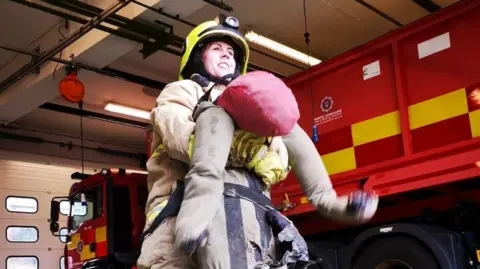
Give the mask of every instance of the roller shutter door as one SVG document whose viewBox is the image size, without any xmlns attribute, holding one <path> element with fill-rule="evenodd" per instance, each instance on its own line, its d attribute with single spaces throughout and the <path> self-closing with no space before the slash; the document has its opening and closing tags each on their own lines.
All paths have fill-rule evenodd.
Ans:
<svg viewBox="0 0 480 269">
<path fill-rule="evenodd" d="M 70 187 L 75 181 L 70 179 L 71 174 L 78 171 L 78 161 L 74 161 L 57 159 L 53 160 L 49 157 L 29 155 L 4 151 L 0 151 L 0 231 L 5 234 L 0 237 L 0 264 L 5 264 L 6 269 L 47 269 L 64 268 L 60 263 L 63 256 L 64 245 L 59 238 L 52 235 L 49 229 L 49 222 L 50 200 L 55 196 L 67 196 Z M 66 216 L 60 215 L 60 227 L 66 226 Z M 84 172 L 92 173 L 91 169 Z"/>
</svg>

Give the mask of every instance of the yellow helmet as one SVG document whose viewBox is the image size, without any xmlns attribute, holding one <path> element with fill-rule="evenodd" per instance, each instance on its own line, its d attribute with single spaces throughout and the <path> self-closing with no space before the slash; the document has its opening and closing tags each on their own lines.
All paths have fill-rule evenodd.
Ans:
<svg viewBox="0 0 480 269">
<path fill-rule="evenodd" d="M 235 54 L 235 59 L 237 62 L 237 67 L 240 74 L 246 74 L 249 56 L 249 47 L 243 35 L 239 30 L 239 23 L 237 19 L 233 17 L 226 17 L 221 14 L 217 19 L 203 23 L 194 28 L 186 37 L 182 53 L 179 76 L 179 80 L 184 80 L 184 73 L 189 65 L 193 65 L 194 51 L 198 50 L 199 46 L 206 38 L 222 38 L 226 37 L 231 39 L 237 46 L 241 53 L 241 55 Z"/>
</svg>

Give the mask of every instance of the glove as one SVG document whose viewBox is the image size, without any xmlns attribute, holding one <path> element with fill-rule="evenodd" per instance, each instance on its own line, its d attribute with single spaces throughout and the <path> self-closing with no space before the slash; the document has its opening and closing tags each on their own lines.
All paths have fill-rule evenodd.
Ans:
<svg viewBox="0 0 480 269">
<path fill-rule="evenodd" d="M 196 239 L 191 239 L 182 244 L 182 251 L 189 255 L 193 255 L 200 247 L 204 247 L 207 243 L 209 234 L 208 230 L 204 230 L 200 235 L 200 237 Z"/>
<path fill-rule="evenodd" d="M 264 183 L 268 187 L 285 179 L 290 171 L 290 167 L 288 165 L 288 156 L 287 151 L 280 138 L 267 138 L 258 136 L 250 132 L 242 130 L 237 130 L 234 135 L 229 157 L 229 165 L 236 167 L 243 167 L 254 172 Z M 269 146 L 267 146 L 267 141 L 271 141 Z"/>
<path fill-rule="evenodd" d="M 261 160 L 267 154 L 268 148 L 267 143 L 267 138 L 258 136 L 250 132 L 242 130 L 236 130 L 234 134 L 233 140 L 231 145 L 230 152 L 228 160 L 228 164 L 234 167 L 244 167 L 248 169 L 253 169 L 260 159 Z"/>
<path fill-rule="evenodd" d="M 267 187 L 275 184 L 280 182 L 285 179 L 290 171 L 290 166 L 284 166 L 280 157 L 277 152 L 267 151 L 264 157 L 260 160 L 254 165 L 253 170 L 257 176 L 261 178 L 261 179 Z"/>
<path fill-rule="evenodd" d="M 347 214 L 354 217 L 358 222 L 364 222 L 370 220 L 374 215 L 378 205 L 378 196 L 375 194 L 362 191 L 356 191 L 348 194 L 348 200 L 346 210 Z"/>
</svg>

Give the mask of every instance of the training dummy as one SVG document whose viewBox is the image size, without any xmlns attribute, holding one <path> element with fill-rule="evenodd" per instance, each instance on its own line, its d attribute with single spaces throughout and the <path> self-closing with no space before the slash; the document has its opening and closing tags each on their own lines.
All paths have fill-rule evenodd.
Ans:
<svg viewBox="0 0 480 269">
<path fill-rule="evenodd" d="M 186 47 L 182 57 L 180 81 L 168 84 L 157 99 L 157 106 L 152 112 L 152 121 L 154 125 L 154 134 L 152 144 L 153 154 L 147 163 L 149 195 L 146 208 L 147 220 L 145 229 L 147 234 L 142 246 L 142 252 L 137 264 L 139 268 L 253 268 L 253 265 L 271 264 L 274 254 L 275 234 L 289 224 L 285 219 L 272 223 L 271 216 L 279 218 L 276 211 L 269 215 L 269 184 L 284 179 L 291 167 L 312 204 L 325 216 L 334 219 L 361 223 L 371 218 L 376 208 L 376 199 L 362 194 L 368 203 L 352 203 L 348 196 L 337 198 L 319 155 L 306 133 L 296 123 L 287 135 L 270 139 L 265 146 L 265 138 L 253 136 L 235 129 L 234 121 L 222 108 L 212 103 L 225 89 L 230 81 L 219 80 L 226 74 L 234 73 L 233 78 L 246 72 L 248 57 L 248 46 L 235 25 L 221 24 L 216 21 L 210 21 L 195 28 L 186 39 Z M 155 227 L 154 222 L 163 214 L 165 218 Z M 349 210 L 349 204 L 360 205 L 355 209 Z M 260 154 L 267 147 L 272 154 Z M 261 176 L 267 177 L 274 180 L 266 183 Z M 208 92 L 207 101 L 198 103 Z M 212 194 L 206 198 L 204 193 Z"/>
</svg>

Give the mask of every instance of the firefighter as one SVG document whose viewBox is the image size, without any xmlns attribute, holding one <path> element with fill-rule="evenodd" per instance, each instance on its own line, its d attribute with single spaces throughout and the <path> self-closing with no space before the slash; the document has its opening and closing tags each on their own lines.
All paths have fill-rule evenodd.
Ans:
<svg viewBox="0 0 480 269">
<path fill-rule="evenodd" d="M 214 102 L 233 78 L 246 73 L 249 55 L 249 48 L 239 29 L 236 18 L 220 16 L 215 20 L 200 24 L 187 36 L 181 60 L 179 81 L 168 84 L 156 100 L 156 105 L 151 114 L 154 131 L 151 156 L 147 163 L 149 194 L 146 207 L 147 218 L 140 257 L 137 262 L 138 269 L 149 268 L 252 268 L 256 265 L 275 267 L 289 262 L 308 261 L 305 242 L 288 220 L 271 207 L 268 186 L 285 178 L 290 166 L 310 201 L 322 215 L 338 221 L 360 223 L 369 220 L 376 210 L 378 199 L 375 195 L 358 192 L 342 197 L 336 195 L 322 161 L 309 137 L 297 124 L 287 136 L 273 139 L 267 149 L 275 154 L 259 155 L 266 146 L 264 140 L 236 129 L 233 120 Z M 290 242 L 290 251 L 275 253 L 276 240 Z M 230 159 L 244 160 L 244 167 L 227 167 Z M 271 174 L 269 168 L 280 172 L 267 177 L 270 181 L 261 180 L 262 175 Z"/>
</svg>

